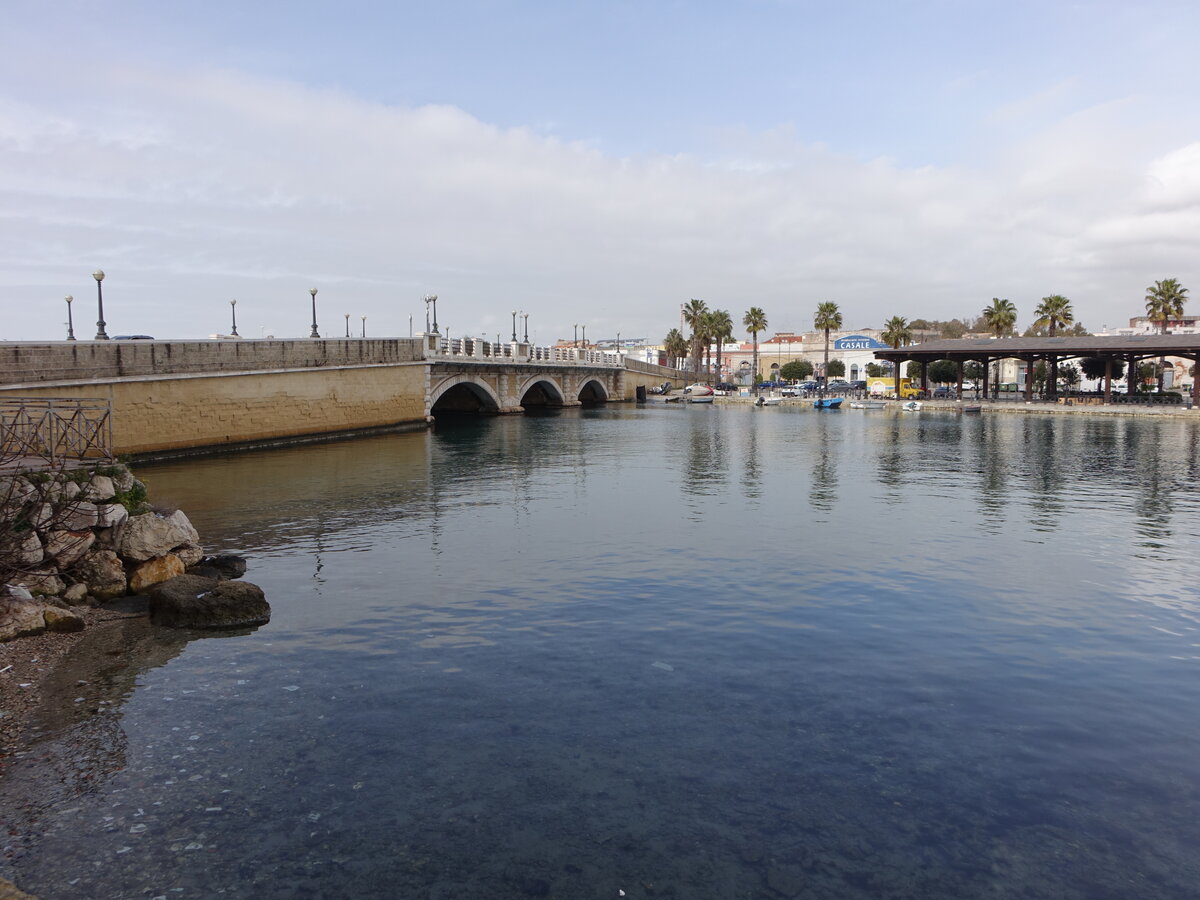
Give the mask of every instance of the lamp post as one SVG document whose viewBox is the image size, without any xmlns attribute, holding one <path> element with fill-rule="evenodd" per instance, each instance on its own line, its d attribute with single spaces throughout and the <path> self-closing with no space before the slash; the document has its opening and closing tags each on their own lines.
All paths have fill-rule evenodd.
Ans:
<svg viewBox="0 0 1200 900">
<path fill-rule="evenodd" d="M 73 332 L 73 324 L 72 309 L 73 295 L 66 295 L 65 299 L 68 309 L 68 334 L 66 340 L 71 341 L 75 341 L 76 339 Z"/>
<path fill-rule="evenodd" d="M 620 336 L 620 332 L 618 330 L 616 341 L 616 353 L 620 355 L 621 347 Z"/>
<path fill-rule="evenodd" d="M 367 318 L 366 314 L 361 316 L 362 324 L 362 332 L 361 336 L 365 339 L 365 323 Z"/>
<path fill-rule="evenodd" d="M 345 323 L 345 337 L 348 338 L 350 337 L 349 328 L 349 324 L 350 314 L 348 313 L 344 313 Z"/>
<path fill-rule="evenodd" d="M 516 323 L 517 311 L 513 310 L 511 314 L 512 318 L 512 341 L 514 344 L 517 340 L 516 329 Z"/>
<path fill-rule="evenodd" d="M 573 347 L 578 348 L 578 341 L 579 333 L 578 331 L 579 327 L 577 323 L 573 325 L 574 330 Z"/>
<path fill-rule="evenodd" d="M 436 304 L 438 297 L 435 293 L 430 295 L 426 295 L 425 299 L 427 306 L 431 304 L 433 312 L 432 319 L 432 333 L 436 334 L 439 333 L 436 310 Z"/>
<path fill-rule="evenodd" d="M 315 298 L 319 290 L 315 288 L 308 289 L 312 299 L 312 322 L 310 338 L 318 338 L 320 337 L 317 326 Z"/>
<path fill-rule="evenodd" d="M 523 313 L 522 317 L 524 321 L 524 331 L 523 338 L 524 342 L 528 343 L 529 339 L 528 332 L 528 321 L 529 313 Z"/>
<path fill-rule="evenodd" d="M 582 332 L 582 336 L 583 344 L 586 350 L 587 345 L 586 336 L 586 325 L 581 325 Z"/>
<path fill-rule="evenodd" d="M 94 340 L 108 340 L 109 338 L 105 330 L 105 324 L 103 309 L 102 288 L 102 284 L 105 274 L 102 270 L 98 269 L 92 274 L 97 283 L 98 295 L 98 319 L 97 323 L 98 329 Z"/>
<path fill-rule="evenodd" d="M 237 300 L 232 298 L 230 302 L 231 306 L 231 325 L 232 323 L 231 334 L 232 337 L 239 337 L 237 329 L 236 316 L 236 308 Z"/>
</svg>

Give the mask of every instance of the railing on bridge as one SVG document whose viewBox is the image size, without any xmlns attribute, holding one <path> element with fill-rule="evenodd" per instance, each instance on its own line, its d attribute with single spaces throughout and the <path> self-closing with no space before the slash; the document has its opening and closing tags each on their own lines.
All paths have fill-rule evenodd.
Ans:
<svg viewBox="0 0 1200 900">
<path fill-rule="evenodd" d="M 68 399 L 17 398 L 0 400 L 0 467 L 41 468 L 65 461 L 112 460 L 111 403 L 102 399 Z"/>
<path fill-rule="evenodd" d="M 576 365 L 592 367 L 620 368 L 624 366 L 624 355 L 619 353 L 577 348 L 541 347 L 521 341 L 500 343 L 472 337 L 448 338 L 435 334 L 425 334 L 424 339 L 425 359 L 470 359 L 482 361 L 503 361 L 513 363 L 567 365 Z"/>
</svg>

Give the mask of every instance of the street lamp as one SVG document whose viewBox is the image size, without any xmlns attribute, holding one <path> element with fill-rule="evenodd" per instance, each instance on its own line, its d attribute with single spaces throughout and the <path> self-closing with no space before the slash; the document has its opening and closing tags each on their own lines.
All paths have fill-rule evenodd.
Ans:
<svg viewBox="0 0 1200 900">
<path fill-rule="evenodd" d="M 345 323 L 345 337 L 348 338 L 350 337 L 349 329 L 349 325 L 350 313 L 344 313 Z"/>
<path fill-rule="evenodd" d="M 425 295 L 425 300 L 427 307 L 427 327 L 428 325 L 428 309 L 431 304 L 432 306 L 433 313 L 432 324 L 432 332 L 430 333 L 436 334 L 439 332 L 437 320 L 436 308 L 436 304 L 438 297 L 436 294 Z"/>
<path fill-rule="evenodd" d="M 97 322 L 98 330 L 94 340 L 108 340 L 109 338 L 105 330 L 105 325 L 103 309 L 102 288 L 101 284 L 106 274 L 102 270 L 98 269 L 92 274 L 97 283 L 98 293 L 98 320 Z"/>
<path fill-rule="evenodd" d="M 367 318 L 365 314 L 361 316 L 362 324 L 362 332 L 361 336 L 365 339 L 365 323 Z"/>
<path fill-rule="evenodd" d="M 587 345 L 586 336 L 586 325 L 581 325 L 582 332 L 582 336 L 583 344 L 586 350 Z"/>
<path fill-rule="evenodd" d="M 68 335 L 66 339 L 69 341 L 75 341 L 76 339 L 73 332 L 73 324 L 72 309 L 73 295 L 66 295 L 65 300 L 68 307 Z"/>
<path fill-rule="evenodd" d="M 320 337 L 317 326 L 315 298 L 319 290 L 315 288 L 308 289 L 312 299 L 312 324 L 310 338 L 318 338 Z"/>
<path fill-rule="evenodd" d="M 528 332 L 528 321 L 529 313 L 523 313 L 522 317 L 524 321 L 524 331 L 523 338 L 524 342 L 528 343 L 529 339 Z"/>
<path fill-rule="evenodd" d="M 578 348 L 578 341 L 579 333 L 578 331 L 579 327 L 578 323 L 573 325 L 574 331 L 573 347 Z"/>
<path fill-rule="evenodd" d="M 517 340 L 516 329 L 516 323 L 517 311 L 513 310 L 511 314 L 512 316 L 512 341 L 514 344 Z"/>
<path fill-rule="evenodd" d="M 238 337 L 238 334 L 236 320 L 236 308 L 237 300 L 232 298 L 230 302 L 231 306 L 231 314 L 232 322 L 231 337 Z"/>
</svg>

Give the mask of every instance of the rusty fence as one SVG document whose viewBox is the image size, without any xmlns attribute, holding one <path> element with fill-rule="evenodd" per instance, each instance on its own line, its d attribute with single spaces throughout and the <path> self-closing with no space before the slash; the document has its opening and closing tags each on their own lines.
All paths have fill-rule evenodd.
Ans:
<svg viewBox="0 0 1200 900">
<path fill-rule="evenodd" d="M 38 468 L 73 461 L 99 461 L 112 459 L 111 402 L 101 399 L 77 399 L 13 398 L 0 400 L 0 465 Z"/>
</svg>

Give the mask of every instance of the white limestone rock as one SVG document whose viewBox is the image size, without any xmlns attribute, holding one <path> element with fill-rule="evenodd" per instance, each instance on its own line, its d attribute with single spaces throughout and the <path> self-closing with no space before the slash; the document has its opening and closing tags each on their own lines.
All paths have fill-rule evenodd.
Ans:
<svg viewBox="0 0 1200 900">
<path fill-rule="evenodd" d="M 74 566 L 71 573 L 74 578 L 86 585 L 88 593 L 100 600 L 107 600 L 124 595 L 128 589 L 127 576 L 121 560 L 113 550 L 103 549 L 94 549 Z"/>
<path fill-rule="evenodd" d="M 110 528 L 122 525 L 129 517 L 127 509 L 119 503 L 99 504 L 97 508 L 97 521 L 95 527 L 100 528 Z"/>
<path fill-rule="evenodd" d="M 120 527 L 116 542 L 117 553 L 124 559 L 139 562 L 163 556 L 179 545 L 199 542 L 198 534 L 182 511 L 178 510 L 168 516 L 151 513 L 131 517 Z"/>
<path fill-rule="evenodd" d="M 89 529 L 75 530 L 60 529 L 52 531 L 47 535 L 45 547 L 45 554 L 56 562 L 60 569 L 64 569 L 72 565 L 79 560 L 90 550 L 96 539 L 94 532 Z"/>
<path fill-rule="evenodd" d="M 117 494 L 112 477 L 102 475 L 93 475 L 89 481 L 82 489 L 82 495 L 85 500 L 92 501 L 105 501 L 110 500 Z"/>
</svg>

